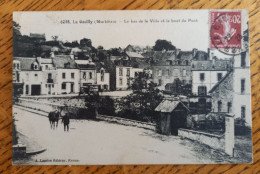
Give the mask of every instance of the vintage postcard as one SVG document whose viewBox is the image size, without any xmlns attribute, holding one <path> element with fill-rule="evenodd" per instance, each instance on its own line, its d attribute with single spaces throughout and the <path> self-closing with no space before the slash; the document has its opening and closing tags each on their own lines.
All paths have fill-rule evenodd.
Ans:
<svg viewBox="0 0 260 174">
<path fill-rule="evenodd" d="M 250 69 L 248 10 L 176 10 L 94 11 L 20 12 L 13 12 L 13 165 L 97 165 L 120 164 L 199 164 L 252 163 L 252 137 Z"/>
</svg>

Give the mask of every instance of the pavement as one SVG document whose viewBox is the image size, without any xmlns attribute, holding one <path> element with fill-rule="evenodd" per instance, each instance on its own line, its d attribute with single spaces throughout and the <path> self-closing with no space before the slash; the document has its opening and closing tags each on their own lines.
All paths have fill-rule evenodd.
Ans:
<svg viewBox="0 0 260 174">
<path fill-rule="evenodd" d="M 58 165 L 67 164 L 71 165 L 88 164 L 163 164 L 200 164 L 198 163 L 210 164 L 218 162 L 223 163 L 231 162 L 229 158 L 215 150 L 201 144 L 174 136 L 167 136 L 158 134 L 154 131 L 131 126 L 120 125 L 103 121 L 83 120 L 71 120 L 70 128 L 69 132 L 64 132 L 63 125 L 59 124 L 58 128 L 54 130 L 50 129 L 48 118 L 44 114 L 34 110 L 30 111 L 18 107 L 14 107 L 13 109 L 17 131 L 29 138 L 31 140 L 47 150 L 41 153 L 33 155 L 29 158 L 18 162 L 21 164 L 44 165 Z"/>
</svg>

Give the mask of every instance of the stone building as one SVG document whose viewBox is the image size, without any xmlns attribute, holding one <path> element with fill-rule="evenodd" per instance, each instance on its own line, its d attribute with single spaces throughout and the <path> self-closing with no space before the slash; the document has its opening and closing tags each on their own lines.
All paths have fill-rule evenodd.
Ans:
<svg viewBox="0 0 260 174">
<path fill-rule="evenodd" d="M 152 65 L 153 79 L 154 83 L 157 83 L 159 87 L 157 88 L 164 90 L 166 85 L 172 83 L 177 79 L 181 81 L 183 85 L 188 84 L 192 84 L 192 78 L 191 65 L 193 60 L 208 60 L 208 53 L 194 49 L 191 51 L 182 51 L 179 49 L 172 51 L 160 51 L 154 52 L 153 56 Z"/>
<path fill-rule="evenodd" d="M 232 61 L 233 61 L 232 71 L 226 74 L 226 76 L 213 87 L 209 92 L 212 98 L 212 112 L 226 112 L 234 114 L 236 119 L 240 120 L 248 126 L 252 127 L 251 116 L 251 99 L 250 76 L 250 68 L 249 51 L 245 51 L 247 52 L 243 52 L 239 55 L 234 56 Z"/>
<path fill-rule="evenodd" d="M 230 69 L 231 64 L 230 60 L 212 59 L 213 60 L 200 61 L 196 61 L 198 60 L 193 61 L 191 66 L 192 76 L 192 93 L 197 96 L 200 95 L 207 95 L 207 94 L 211 88 L 223 78 Z"/>
</svg>

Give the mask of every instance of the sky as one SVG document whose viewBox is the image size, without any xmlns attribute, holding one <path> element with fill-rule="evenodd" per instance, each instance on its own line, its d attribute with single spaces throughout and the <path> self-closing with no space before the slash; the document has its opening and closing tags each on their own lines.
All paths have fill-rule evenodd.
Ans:
<svg viewBox="0 0 260 174">
<path fill-rule="evenodd" d="M 201 50 L 206 51 L 209 46 L 209 10 L 136 10 L 134 11 L 128 10 L 126 11 L 74 11 L 52 12 L 14 12 L 13 19 L 20 24 L 21 28 L 20 30 L 23 35 L 28 35 L 31 33 L 45 33 L 47 40 L 51 40 L 51 36 L 57 35 L 61 41 L 70 41 L 79 40 L 83 38 L 88 38 L 92 40 L 92 45 L 96 47 L 101 45 L 106 49 L 117 47 L 125 48 L 129 44 L 145 46 L 154 46 L 156 40 L 160 39 L 164 39 L 172 42 L 173 45 L 182 50 L 191 50 L 194 48 Z M 103 21 L 108 20 L 116 23 L 93 23 L 99 20 Z M 63 23 L 62 25 L 61 21 L 68 21 L 71 23 Z M 160 22 L 150 22 L 153 20 L 156 20 Z M 85 21 L 85 23 L 78 23 L 81 21 Z M 140 19 L 144 23 L 139 23 Z M 77 20 L 77 24 L 72 22 Z M 133 23 L 135 20 L 137 23 Z M 184 20 L 187 22 L 182 22 Z"/>
</svg>

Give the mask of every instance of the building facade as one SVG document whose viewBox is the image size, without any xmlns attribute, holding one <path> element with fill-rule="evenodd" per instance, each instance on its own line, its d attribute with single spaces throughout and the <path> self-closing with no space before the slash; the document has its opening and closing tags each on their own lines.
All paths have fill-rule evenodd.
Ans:
<svg viewBox="0 0 260 174">
<path fill-rule="evenodd" d="M 131 79 L 135 77 L 136 77 L 138 72 L 143 72 L 143 69 L 141 68 L 135 68 L 128 66 L 116 66 L 116 90 L 128 90 L 129 87 L 131 83 Z"/>
<path fill-rule="evenodd" d="M 250 66 L 249 53 L 248 51 L 233 57 L 233 62 L 232 71 L 230 72 L 218 83 L 209 91 L 212 97 L 212 112 L 223 112 L 232 113 L 235 117 L 235 119 L 239 119 L 243 123 L 248 126 L 252 127 L 251 114 L 251 99 L 250 76 Z"/>
<path fill-rule="evenodd" d="M 104 68 L 102 66 L 98 72 L 97 70 L 96 77 L 97 81 L 97 85 L 99 85 L 101 90 L 105 91 L 109 91 L 110 89 L 110 74 L 106 72 Z"/>
<path fill-rule="evenodd" d="M 233 65 L 234 73 L 234 84 L 233 113 L 234 113 L 236 118 L 240 118 L 245 121 L 248 125 L 252 126 L 251 111 L 251 93 L 250 72 L 250 61 L 249 50 L 245 51 L 247 52 L 242 52 L 242 54 L 240 55 L 234 56 L 234 67 Z"/>
<path fill-rule="evenodd" d="M 193 61 L 191 67 L 192 67 L 191 72 L 192 70 L 192 91 L 193 95 L 197 96 L 204 95 L 206 96 L 212 87 L 222 79 L 227 73 L 230 69 L 231 63 L 230 65 L 230 60 L 218 60 L 212 59 L 214 60 L 200 61 Z"/>
<path fill-rule="evenodd" d="M 58 56 L 58 55 L 53 58 L 53 63 L 57 73 L 57 81 L 56 94 L 68 94 L 79 93 L 79 89 L 80 89 L 79 85 L 80 79 L 80 75 L 79 77 L 80 72 L 74 59 L 67 55 L 62 55 Z"/>
</svg>

